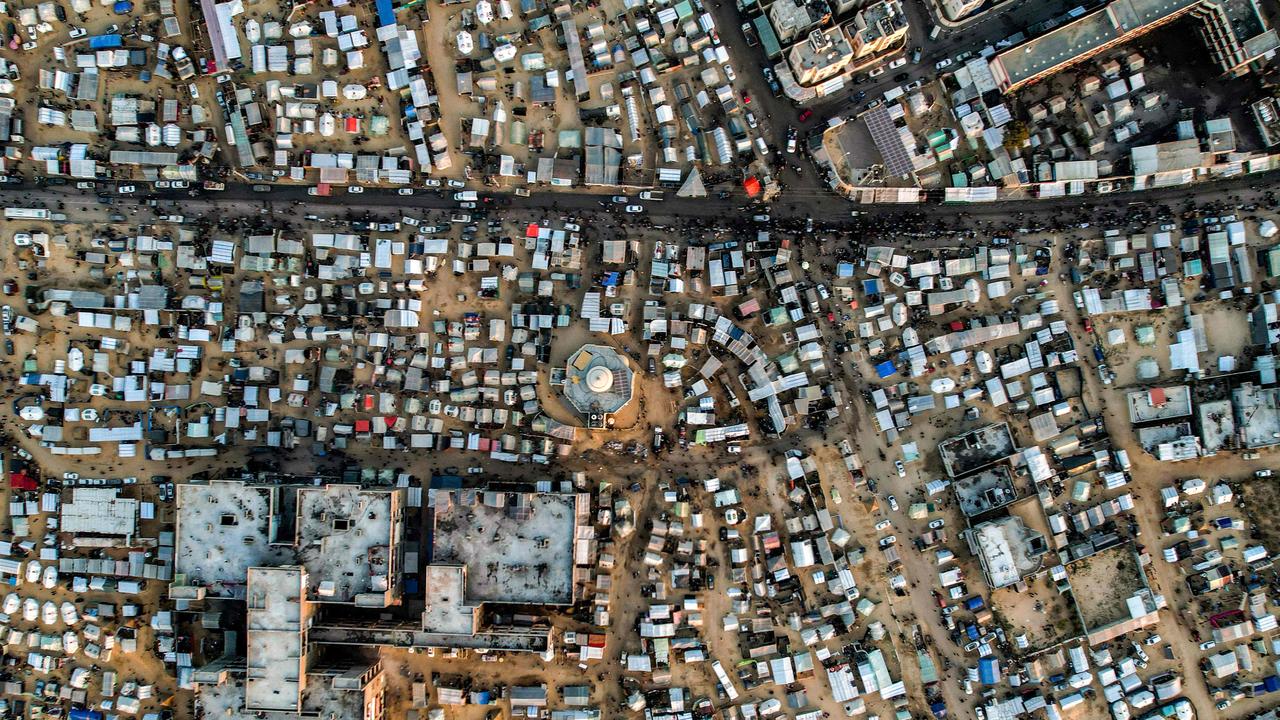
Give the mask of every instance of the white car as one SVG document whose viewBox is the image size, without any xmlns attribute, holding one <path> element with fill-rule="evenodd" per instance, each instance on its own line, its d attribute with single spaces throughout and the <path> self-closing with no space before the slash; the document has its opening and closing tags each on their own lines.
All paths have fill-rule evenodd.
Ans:
<svg viewBox="0 0 1280 720">
<path fill-rule="evenodd" d="M 411 196 L 415 193 L 412 188 L 402 188 L 397 191 L 397 195 L 406 196 Z"/>
<path fill-rule="evenodd" d="M 888 503 L 891 510 L 895 512 L 899 510 L 899 504 L 894 495 L 890 495 L 886 498 Z"/>
<path fill-rule="evenodd" d="M 172 185 L 171 181 L 163 180 L 159 180 L 154 183 L 154 187 L 157 189 L 171 189 Z"/>
<path fill-rule="evenodd" d="M 68 601 L 64 601 L 61 605 L 61 616 L 64 622 L 68 625 L 75 625 L 79 620 L 79 616 L 74 604 Z"/>
<path fill-rule="evenodd" d="M 364 188 L 361 186 L 348 186 L 346 191 L 350 194 L 360 194 L 364 192 Z"/>
<path fill-rule="evenodd" d="M 740 454 L 742 449 L 740 443 L 729 443 L 726 448 L 729 454 Z"/>
<path fill-rule="evenodd" d="M 937 519 L 930 522 L 928 526 L 931 529 L 939 529 L 945 526 L 945 519 Z"/>
<path fill-rule="evenodd" d="M 76 188 L 83 190 L 92 190 L 96 188 L 96 183 L 89 181 L 82 181 L 76 183 Z"/>
<path fill-rule="evenodd" d="M 886 548 L 891 546 L 896 543 L 897 540 L 895 535 L 891 535 L 883 538 L 879 541 L 879 547 Z"/>
<path fill-rule="evenodd" d="M 903 66 L 908 63 L 908 59 L 904 56 L 896 59 L 892 61 L 888 64 L 889 69 L 896 69 Z"/>
<path fill-rule="evenodd" d="M 64 480 L 78 480 L 80 476 L 77 472 L 64 472 L 62 476 Z"/>
<path fill-rule="evenodd" d="M 906 475 L 905 466 L 901 460 L 895 460 L 894 463 L 895 470 L 899 478 L 900 477 L 905 477 Z"/>
<path fill-rule="evenodd" d="M 935 70 L 941 70 L 947 68 L 953 64 L 953 60 L 949 58 L 945 58 L 939 61 L 935 65 Z"/>
<path fill-rule="evenodd" d="M 199 94 L 198 88 L 195 83 L 189 83 L 188 86 L 189 93 L 192 99 L 199 99 L 200 95 Z"/>
<path fill-rule="evenodd" d="M 442 186 L 442 180 L 432 178 L 428 178 L 423 181 L 424 186 L 430 188 L 438 188 Z"/>
<path fill-rule="evenodd" d="M 881 531 L 888 528 L 892 526 L 892 522 L 888 519 L 884 519 L 875 524 L 874 529 L 877 531 Z"/>
<path fill-rule="evenodd" d="M 117 188 L 117 192 L 120 194 L 131 194 L 136 191 L 136 187 L 132 185 L 122 185 Z"/>
<path fill-rule="evenodd" d="M 644 210 L 643 206 L 637 205 L 627 205 L 625 208 L 625 212 L 629 213 L 634 214 L 642 213 Z"/>
<path fill-rule="evenodd" d="M 612 202 L 618 204 L 625 204 L 629 202 L 629 198 L 625 196 L 612 196 Z"/>
<path fill-rule="evenodd" d="M 87 35 L 87 31 L 85 28 L 75 27 L 71 27 L 70 30 L 69 36 L 71 39 L 75 39 L 83 37 Z"/>
<path fill-rule="evenodd" d="M 13 241 L 16 246 L 23 247 L 32 245 L 32 237 L 31 233 L 22 232 L 14 234 Z"/>
</svg>

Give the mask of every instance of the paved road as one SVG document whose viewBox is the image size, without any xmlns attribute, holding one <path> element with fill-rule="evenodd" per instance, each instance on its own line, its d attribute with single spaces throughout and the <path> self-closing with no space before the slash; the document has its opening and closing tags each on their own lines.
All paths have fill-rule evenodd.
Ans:
<svg viewBox="0 0 1280 720">
<path fill-rule="evenodd" d="M 745 206 L 742 198 L 677 198 L 647 203 L 645 215 L 627 215 L 606 196 L 584 193 L 536 192 L 526 199 L 503 191 L 484 191 L 498 198 L 500 208 L 521 210 L 532 215 L 565 213 L 602 215 L 605 222 L 647 223 L 653 225 L 677 225 L 689 221 L 703 221 L 706 225 L 731 227 L 749 222 L 753 213 L 768 213 L 773 220 L 800 222 L 812 216 L 820 227 L 831 229 L 864 230 L 871 234 L 920 228 L 937 229 L 942 220 L 944 230 L 972 228 L 978 223 L 1018 225 L 1057 218 L 1065 222 L 1096 219 L 1096 211 L 1122 211 L 1129 206 L 1169 205 L 1177 211 L 1184 202 L 1225 202 L 1238 195 L 1245 202 L 1256 202 L 1265 188 L 1274 185 L 1280 170 L 1198 184 L 1083 198 L 1077 197 L 955 205 L 926 204 L 902 206 L 854 205 L 823 192 L 793 192 L 772 205 L 757 209 Z M 342 193 L 328 197 L 308 196 L 305 188 L 280 186 L 270 193 L 258 193 L 243 185 L 232 185 L 224 192 L 206 193 L 192 199 L 181 191 L 155 193 L 164 212 L 188 214 L 238 207 L 375 214 L 394 218 L 406 210 L 460 210 L 449 193 L 418 190 L 414 196 L 400 196 L 391 191 L 370 188 L 360 195 Z M 128 213 L 144 203 L 140 196 L 115 197 L 113 206 L 98 205 L 95 197 L 66 186 L 0 191 L 0 202 L 7 206 L 56 208 L 59 202 L 71 209 L 99 208 Z M 858 218 L 851 217 L 850 212 L 862 213 Z"/>
</svg>

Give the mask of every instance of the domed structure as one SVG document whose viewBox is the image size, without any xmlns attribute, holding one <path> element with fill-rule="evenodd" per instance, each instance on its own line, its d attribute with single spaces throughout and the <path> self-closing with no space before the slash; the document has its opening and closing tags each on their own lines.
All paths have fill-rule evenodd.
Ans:
<svg viewBox="0 0 1280 720">
<path fill-rule="evenodd" d="M 566 365 L 563 392 L 570 404 L 587 419 L 589 427 L 602 427 L 607 424 L 606 415 L 618 412 L 630 402 L 633 396 L 635 375 L 627 359 L 612 348 L 602 345 L 586 344 L 571 355 Z"/>
</svg>

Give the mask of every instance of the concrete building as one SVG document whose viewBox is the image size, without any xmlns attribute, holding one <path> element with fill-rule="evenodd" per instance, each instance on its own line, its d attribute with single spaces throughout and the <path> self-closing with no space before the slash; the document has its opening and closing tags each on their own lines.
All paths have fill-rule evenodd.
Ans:
<svg viewBox="0 0 1280 720">
<path fill-rule="evenodd" d="M 1244 447 L 1252 449 L 1280 444 L 1280 388 L 1263 388 L 1253 383 L 1245 383 L 1233 390 L 1232 399 L 1235 406 L 1236 425 L 1240 433 L 1240 442 Z"/>
<path fill-rule="evenodd" d="M 1155 387 L 1144 390 L 1136 390 L 1129 392 L 1126 396 L 1130 420 L 1133 425 L 1145 424 L 1158 421 L 1162 422 L 1190 416 L 1192 412 L 1192 403 L 1190 387 L 1185 385 L 1177 386 Z"/>
<path fill-rule="evenodd" d="M 849 33 L 852 37 L 853 50 L 856 58 L 862 58 L 883 52 L 903 41 L 908 31 L 908 21 L 899 0 L 882 0 L 863 9 L 855 16 Z"/>
<path fill-rule="evenodd" d="M 1048 547 L 1043 535 L 1026 526 L 1019 516 L 1007 516 L 974 526 L 963 534 L 974 555 L 978 558 L 991 589 L 997 589 L 1012 585 L 1040 570 L 1042 558 Z"/>
<path fill-rule="evenodd" d="M 1201 22 L 1198 30 L 1215 60 L 1227 74 L 1238 75 L 1248 72 L 1251 66 L 1272 54 L 1280 45 L 1280 37 L 1275 29 L 1268 27 L 1256 0 L 1203 0 L 1192 12 Z"/>
<path fill-rule="evenodd" d="M 793 46 L 788 53 L 788 59 L 793 75 L 798 83 L 803 86 L 810 86 L 818 84 L 843 72 L 855 57 L 852 46 L 841 27 L 833 27 L 826 30 L 813 30 L 806 41 Z"/>
<path fill-rule="evenodd" d="M 602 428 L 610 425 L 610 416 L 626 407 L 634 397 L 635 373 L 627 357 L 606 346 L 588 343 L 575 351 L 566 364 L 563 392 L 570 405 L 586 420 L 589 427 Z"/>
<path fill-rule="evenodd" d="M 398 603 L 400 588 L 404 490 L 395 488 L 365 488 L 354 485 L 301 486 L 261 485 L 234 480 L 177 484 L 175 579 L 169 590 L 174 600 L 245 599 L 250 568 L 301 565 L 307 572 L 306 598 L 314 602 L 351 604 L 363 607 L 385 607 Z M 289 535 L 283 529 L 293 527 Z"/>
<path fill-rule="evenodd" d="M 1012 435 L 1007 422 L 985 426 L 947 439 L 938 444 L 938 450 L 948 476 L 953 478 L 962 477 L 986 468 L 1007 459 L 1014 454 L 1015 448 Z"/>
<path fill-rule="evenodd" d="M 971 14 L 983 5 L 984 0 L 942 0 L 941 4 L 943 12 L 947 19 L 953 21 L 959 20 Z"/>
<path fill-rule="evenodd" d="M 784 46 L 801 38 L 810 30 L 828 22 L 831 16 L 830 8 L 824 0 L 776 0 L 768 9 L 768 15 L 779 42 Z"/>
<path fill-rule="evenodd" d="M 1007 49 L 990 58 L 990 67 L 1002 91 L 1007 93 L 1051 75 L 1071 65 L 1081 62 L 1189 14 L 1201 20 L 1201 33 L 1224 72 L 1239 74 L 1246 71 L 1251 64 L 1280 46 L 1275 31 L 1267 27 L 1253 0 L 1112 0 L 1103 7 L 1016 46 Z"/>
</svg>

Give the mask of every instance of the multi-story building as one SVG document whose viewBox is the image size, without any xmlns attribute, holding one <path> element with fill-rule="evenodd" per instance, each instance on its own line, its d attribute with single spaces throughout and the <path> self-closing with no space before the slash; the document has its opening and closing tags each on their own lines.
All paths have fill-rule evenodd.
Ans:
<svg viewBox="0 0 1280 720">
<path fill-rule="evenodd" d="M 855 58 L 862 58 L 880 53 L 902 42 L 906 36 L 908 29 L 908 21 L 899 0 L 882 0 L 862 9 L 855 17 L 848 33 L 852 38 L 852 47 Z"/>
<path fill-rule="evenodd" d="M 812 30 L 805 42 L 794 45 L 788 53 L 788 59 L 793 75 L 798 83 L 803 86 L 813 86 L 839 74 L 847 68 L 855 57 L 852 46 L 844 32 L 839 26 L 824 30 Z"/>
<path fill-rule="evenodd" d="M 828 22 L 831 17 L 831 10 L 825 0 L 776 0 L 768 9 L 768 15 L 780 44 L 785 45 L 804 37 L 810 30 Z"/>
<path fill-rule="evenodd" d="M 985 0 L 942 0 L 942 9 L 944 14 L 949 20 L 954 21 L 959 20 L 971 14 L 982 6 Z"/>
<path fill-rule="evenodd" d="M 1280 47 L 1280 40 L 1275 29 L 1268 27 L 1255 0 L 1202 0 L 1191 13 L 1200 20 L 1200 32 L 1216 62 L 1220 65 L 1225 73 L 1236 75 L 1247 73 L 1250 66 Z"/>
<path fill-rule="evenodd" d="M 1088 59 L 1189 14 L 1201 21 L 1201 33 L 1224 72 L 1235 74 L 1246 72 L 1259 59 L 1280 47 L 1276 31 L 1267 27 L 1254 0 L 1113 0 L 1103 7 L 993 56 L 990 61 L 991 71 L 1002 91 L 1009 92 L 1052 75 L 1065 68 Z"/>
</svg>

